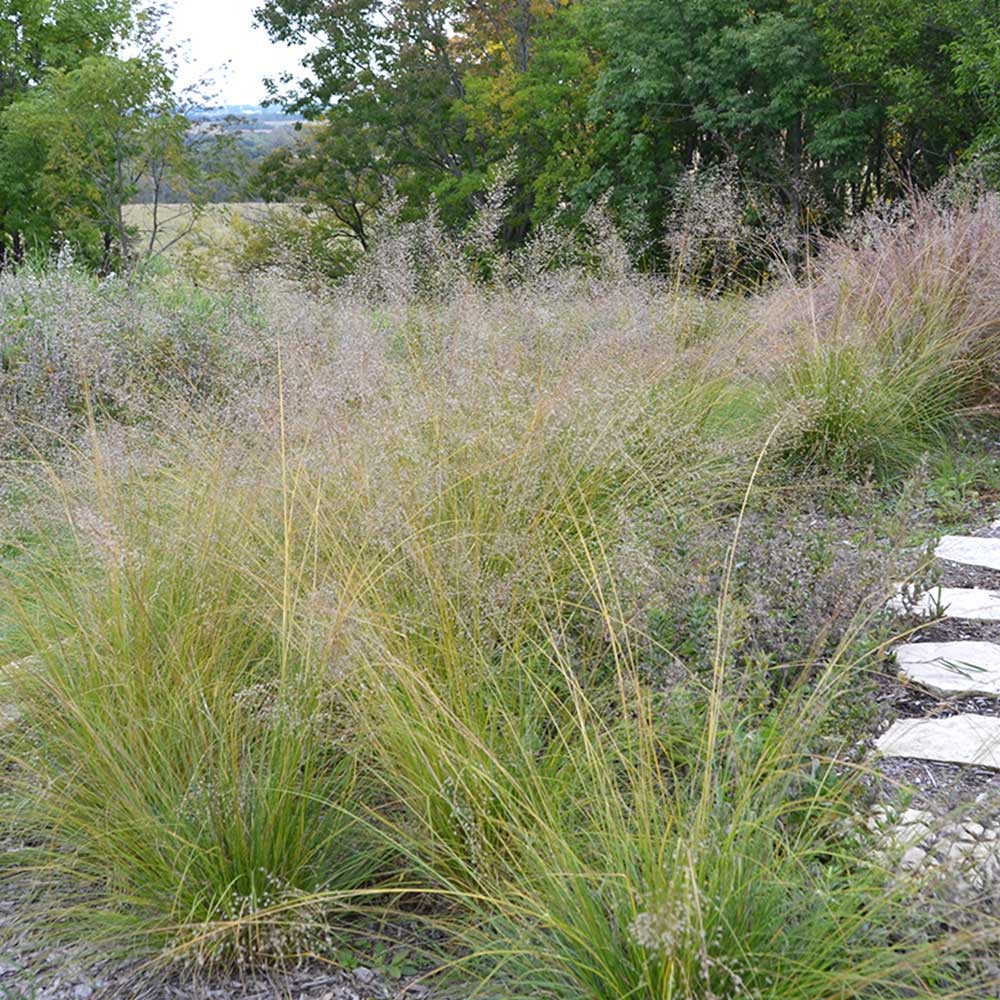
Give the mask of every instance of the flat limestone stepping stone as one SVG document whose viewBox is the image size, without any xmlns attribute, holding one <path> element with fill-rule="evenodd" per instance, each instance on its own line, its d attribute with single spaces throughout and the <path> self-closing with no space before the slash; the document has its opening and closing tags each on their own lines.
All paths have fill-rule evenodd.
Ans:
<svg viewBox="0 0 1000 1000">
<path fill-rule="evenodd" d="M 938 558 L 962 564 L 1000 570 L 1000 538 L 948 535 L 942 537 L 934 553 Z"/>
<path fill-rule="evenodd" d="M 1000 695 L 1000 645 L 979 641 L 954 641 L 950 642 L 928 642 L 903 644 L 895 649 L 896 660 L 901 674 L 920 686 L 936 694 Z"/>
<path fill-rule="evenodd" d="M 1000 592 L 977 588 L 960 588 L 934 587 L 922 595 L 916 603 L 906 603 L 901 593 L 891 600 L 888 606 L 898 612 L 910 611 L 929 617 L 936 617 L 991 621 L 1000 621 Z"/>
<path fill-rule="evenodd" d="M 940 762 L 964 764 L 1000 769 L 1000 718 L 970 713 L 943 718 L 897 720 L 876 742 L 877 749 L 887 756 L 919 759 Z"/>
</svg>

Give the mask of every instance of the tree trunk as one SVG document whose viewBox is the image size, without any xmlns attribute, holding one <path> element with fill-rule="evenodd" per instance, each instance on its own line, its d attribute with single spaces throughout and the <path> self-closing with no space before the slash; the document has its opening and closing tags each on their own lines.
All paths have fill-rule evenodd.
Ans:
<svg viewBox="0 0 1000 1000">
<path fill-rule="evenodd" d="M 801 249 L 807 236 L 807 230 L 802 201 L 803 167 L 803 125 L 801 113 L 796 115 L 788 134 L 788 156 L 790 160 L 789 209 L 794 228 L 794 240 L 789 253 L 789 265 L 793 273 L 797 273 L 801 263 L 802 254 Z"/>
<path fill-rule="evenodd" d="M 103 233 L 103 253 L 102 262 L 99 270 L 100 276 L 106 276 L 111 273 L 112 251 L 114 244 L 114 235 L 111 230 L 105 229 Z"/>
<path fill-rule="evenodd" d="M 531 0 L 517 0 L 517 13 L 515 21 L 515 55 L 518 68 L 522 73 L 527 71 L 530 61 L 530 38 L 532 23 Z"/>
</svg>

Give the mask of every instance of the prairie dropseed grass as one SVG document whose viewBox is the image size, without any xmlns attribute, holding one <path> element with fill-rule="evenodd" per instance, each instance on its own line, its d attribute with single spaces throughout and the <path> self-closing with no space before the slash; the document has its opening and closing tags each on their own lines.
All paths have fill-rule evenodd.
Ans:
<svg viewBox="0 0 1000 1000">
<path fill-rule="evenodd" d="M 948 215 L 924 206 L 870 247 L 833 246 L 807 281 L 744 300 L 700 301 L 594 254 L 594 268 L 547 244 L 532 251 L 570 264 L 525 270 L 529 256 L 492 262 L 493 287 L 464 271 L 447 234 L 385 222 L 384 246 L 340 289 L 316 295 L 275 274 L 215 305 L 94 285 L 71 270 L 0 280 L 9 425 L 23 425 L 58 409 L 61 448 L 44 453 L 40 436 L 3 438 L 25 460 L 5 511 L 0 643 L 23 666 L 7 671 L 5 689 L 21 716 L 3 735 L 7 874 L 45 890 L 32 918 L 43 936 L 72 935 L 139 955 L 209 968 L 338 960 L 345 933 L 380 910 L 434 927 L 435 962 L 462 977 L 465 995 L 567 998 L 888 998 L 974 995 L 976 950 L 990 941 L 990 925 L 927 903 L 920 883 L 876 859 L 859 824 L 866 773 L 847 752 L 860 733 L 837 730 L 886 636 L 875 612 L 884 600 L 864 562 L 892 554 L 839 536 L 844 517 L 819 527 L 816 476 L 857 498 L 870 535 L 922 455 L 994 403 L 997 338 L 992 264 L 974 241 L 1000 239 L 992 201 Z M 136 325 L 132 371 L 111 338 L 88 334 L 84 352 L 21 336 L 35 321 L 65 337 L 47 280 Z M 163 345 L 164 311 L 189 317 L 186 333 L 206 360 L 190 371 Z M 837 617 L 809 613 L 832 565 Z M 55 358 L 72 392 L 57 394 L 42 370 Z M 752 625 L 764 615 L 785 616 L 764 637 Z"/>
</svg>

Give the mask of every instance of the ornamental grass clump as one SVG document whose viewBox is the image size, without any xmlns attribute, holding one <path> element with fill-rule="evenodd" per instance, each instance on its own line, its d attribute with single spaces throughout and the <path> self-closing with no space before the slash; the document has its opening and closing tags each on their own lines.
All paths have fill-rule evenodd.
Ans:
<svg viewBox="0 0 1000 1000">
<path fill-rule="evenodd" d="M 353 600 L 372 639 L 359 664 L 356 701 L 371 773 L 403 807 L 391 820 L 392 840 L 432 891 L 460 908 L 445 924 L 465 954 L 459 962 L 480 996 L 594 998 L 852 997 L 961 996 L 977 975 L 964 960 L 980 937 L 948 928 L 949 914 L 921 910 L 918 879 L 896 878 L 854 822 L 865 770 L 839 765 L 819 752 L 818 731 L 865 667 L 850 652 L 864 621 L 859 618 L 825 664 L 816 664 L 811 679 L 763 701 L 745 698 L 746 677 L 732 676 L 728 590 L 737 549 L 723 572 L 713 673 L 706 681 L 692 675 L 665 688 L 650 681 L 647 663 L 656 649 L 612 568 L 609 528 L 584 497 L 568 492 L 539 510 L 531 552 L 542 551 L 549 573 L 482 645 L 473 593 L 460 606 L 427 578 L 438 597 L 415 622 L 395 605 L 379 577 L 367 579 Z M 415 523 L 409 530 L 429 569 L 441 564 Z M 455 523 L 456 542 L 469 534 Z"/>
<path fill-rule="evenodd" d="M 799 436 L 786 452 L 792 461 L 851 476 L 873 472 L 883 480 L 903 476 L 925 452 L 945 441 L 963 419 L 986 419 L 996 411 L 1000 373 L 1000 311 L 997 307 L 1000 271 L 1000 206 L 992 194 L 972 204 L 953 206 L 931 195 L 918 198 L 886 218 L 873 215 L 825 248 L 808 280 L 768 296 L 761 304 L 765 339 L 777 337 L 791 348 L 786 367 L 778 379 L 798 416 Z"/>
<path fill-rule="evenodd" d="M 288 604 L 298 567 L 282 565 L 288 554 L 282 533 L 294 527 L 249 488 L 172 470 L 144 483 L 138 475 L 114 483 L 102 475 L 99 450 L 85 492 L 63 495 L 68 512 L 63 532 L 6 578 L 2 593 L 9 627 L 34 654 L 7 673 L 21 713 L 21 727 L 5 741 L 5 800 L 24 846 L 8 858 L 7 876 L 30 879 L 46 890 L 35 916 L 45 932 L 189 963 L 248 967 L 275 961 L 291 963 L 328 942 L 315 916 L 379 876 L 384 854 L 365 834 L 355 814 L 356 764 L 337 741 L 337 722 L 330 715 L 335 687 L 328 667 L 295 642 Z M 258 571 L 275 575 L 262 587 Z"/>
</svg>

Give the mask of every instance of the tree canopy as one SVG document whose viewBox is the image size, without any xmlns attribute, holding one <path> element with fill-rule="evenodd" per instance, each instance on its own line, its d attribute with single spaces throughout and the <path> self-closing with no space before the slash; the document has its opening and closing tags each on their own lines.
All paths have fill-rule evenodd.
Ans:
<svg viewBox="0 0 1000 1000">
<path fill-rule="evenodd" d="M 275 102 L 308 119 L 296 143 L 262 159 L 252 190 L 267 200 L 298 200 L 365 249 L 373 218 L 383 204 L 404 205 L 403 218 L 429 212 L 459 230 L 481 210 L 491 178 L 501 172 L 508 183 L 501 238 L 516 247 L 541 225 L 579 222 L 594 204 L 605 205 L 630 239 L 637 263 L 653 268 L 680 261 L 694 270 L 739 257 L 765 235 L 793 267 L 806 258 L 811 242 L 871 207 L 932 186 L 964 164 L 988 178 L 1000 177 L 1000 6 L 993 0 L 644 0 L 263 0 L 254 17 L 276 40 L 307 43 L 301 74 L 268 81 Z M 125 223 L 122 205 L 139 193 L 195 190 L 198 137 L 180 111 L 166 59 L 155 40 L 158 9 L 139 0 L 0 0 L 0 266 L 69 239 L 97 266 L 108 268 L 136 254 L 138 239 Z M 695 234 L 712 251 L 691 253 L 684 235 Z"/>
<path fill-rule="evenodd" d="M 793 259 L 804 234 L 834 228 L 856 213 L 914 187 L 929 188 L 957 164 L 996 150 L 1000 109 L 1000 9 L 994 0 L 764 0 L 754 4 L 730 0 L 265 0 L 256 16 L 276 40 L 316 42 L 304 61 L 304 78 L 271 81 L 275 97 L 318 123 L 301 149 L 275 157 L 267 167 L 272 185 L 283 172 L 285 191 L 318 200 L 349 216 L 344 223 L 363 242 L 359 217 L 392 186 L 419 212 L 433 199 L 444 220 L 460 224 L 475 212 L 486 179 L 499 162 L 516 158 L 507 238 L 515 242 L 546 218 L 578 218 L 595 199 L 606 197 L 621 222 L 644 237 L 648 260 L 655 265 L 691 181 L 725 166 L 750 196 L 745 212 L 749 225 L 780 216 Z"/>
<path fill-rule="evenodd" d="M 180 113 L 166 61 L 155 40 L 156 10 L 141 7 L 135 0 L 0 0 L 0 267 L 34 249 L 49 252 L 58 241 L 69 241 L 95 266 L 106 269 L 131 257 L 137 236 L 126 224 L 123 210 L 144 176 L 156 188 L 169 173 L 174 185 L 191 179 L 187 119 Z M 122 54 L 127 41 L 138 54 L 127 57 Z"/>
</svg>

